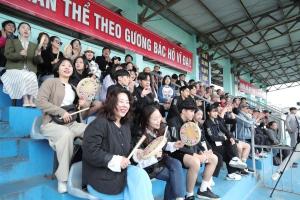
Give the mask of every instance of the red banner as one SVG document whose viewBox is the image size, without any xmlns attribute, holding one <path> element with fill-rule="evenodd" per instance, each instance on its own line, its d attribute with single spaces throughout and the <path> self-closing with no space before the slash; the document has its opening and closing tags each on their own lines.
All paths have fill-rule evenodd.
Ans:
<svg viewBox="0 0 300 200">
<path fill-rule="evenodd" d="M 266 98 L 266 92 L 265 92 L 261 89 L 256 88 L 255 86 L 248 82 L 242 79 L 239 79 L 239 81 L 238 88 L 240 92 L 245 92 L 243 93 L 251 94 L 258 97 L 265 98 Z"/>
<path fill-rule="evenodd" d="M 192 70 L 192 58 L 193 56 L 191 52 L 179 46 L 140 26 L 113 12 L 101 5 L 91 0 L 9 0 L 0 0 L 1 3 L 18 10 L 57 24 L 75 31 L 80 32 L 89 36 L 135 52 L 168 65 L 172 66 L 180 70 L 191 72 Z"/>
</svg>

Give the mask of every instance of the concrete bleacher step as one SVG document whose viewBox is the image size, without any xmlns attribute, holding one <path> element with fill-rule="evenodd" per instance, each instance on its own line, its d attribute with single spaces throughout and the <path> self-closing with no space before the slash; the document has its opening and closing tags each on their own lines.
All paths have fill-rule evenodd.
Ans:
<svg viewBox="0 0 300 200">
<path fill-rule="evenodd" d="M 0 139 L 0 144 L 5 144 L 13 148 L 6 150 L 9 152 L 1 153 L 2 157 L 0 159 L 0 184 L 6 184 L 11 182 L 20 181 L 24 179 L 32 177 L 52 174 L 53 166 L 53 150 L 49 146 L 47 140 L 35 140 L 24 138 L 15 139 L 15 144 L 13 144 L 13 141 L 10 145 L 11 140 L 6 140 Z"/>
<path fill-rule="evenodd" d="M 4 138 L 23 137 L 28 137 L 30 133 L 32 125 L 34 118 L 41 115 L 41 111 L 39 109 L 33 108 L 13 107 L 7 107 L 2 109 L 2 120 L 1 120 L 6 127 L 5 129 L 0 129 L 0 138 Z"/>
<path fill-rule="evenodd" d="M 18 146 L 18 140 L 16 139 L 12 139 L 8 138 L 10 139 L 0 139 L 0 158 L 13 157 L 18 155 L 18 149 L 17 144 Z"/>
<path fill-rule="evenodd" d="M 300 182 L 299 178 L 300 176 L 300 172 L 299 167 L 297 168 L 291 168 L 293 167 L 286 169 L 277 187 L 278 190 L 280 190 L 293 193 L 300 193 L 300 187 L 299 189 Z M 279 166 L 274 166 L 272 162 L 272 158 L 270 155 L 270 159 L 265 161 L 263 164 L 264 167 L 261 171 L 262 182 L 262 186 L 268 188 L 272 188 L 275 186 L 276 182 L 271 179 L 273 173 L 275 173 L 278 167 Z M 298 161 L 298 165 L 300 166 L 300 164 Z"/>
<path fill-rule="evenodd" d="M 13 182 L 9 184 L 4 184 L 0 185 L 0 200 L 30 200 L 54 200 L 52 199 L 59 200 L 80 200 L 80 198 L 75 197 L 68 194 L 67 193 L 63 194 L 59 194 L 57 191 L 57 180 L 52 180 L 44 176 L 36 176 L 38 177 L 33 177 L 19 181 Z M 165 184 L 165 182 L 157 180 L 153 180 L 153 193 L 156 200 L 163 199 L 163 194 L 156 193 L 159 191 L 163 191 Z"/>
<path fill-rule="evenodd" d="M 243 176 L 241 180 L 239 181 L 233 181 L 225 180 L 226 175 L 228 171 L 222 170 L 218 178 L 214 178 L 215 183 L 215 187 L 213 189 L 214 193 L 218 194 L 221 198 L 223 200 L 230 200 L 237 199 L 241 200 L 250 192 L 257 186 L 258 182 L 255 176 L 250 174 L 246 176 Z"/>
<path fill-rule="evenodd" d="M 44 176 L 39 176 L 35 177 L 31 177 L 31 178 L 20 181 L 14 182 L 9 184 L 0 185 L 0 200 L 55 200 L 79 200 L 79 198 L 74 197 L 66 193 L 67 194 L 59 194 L 57 191 L 57 181 L 53 180 L 50 179 Z"/>
<path fill-rule="evenodd" d="M 0 83 L 0 101 L 1 99 L 0 103 L 0 107 L 7 107 L 11 105 L 11 100 L 9 96 L 10 95 L 5 94 L 3 91 L 3 84 Z"/>
</svg>

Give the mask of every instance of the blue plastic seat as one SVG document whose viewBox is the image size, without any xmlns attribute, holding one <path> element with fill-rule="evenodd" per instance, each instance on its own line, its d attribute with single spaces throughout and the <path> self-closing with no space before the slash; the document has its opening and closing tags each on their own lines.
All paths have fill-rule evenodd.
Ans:
<svg viewBox="0 0 300 200">
<path fill-rule="evenodd" d="M 67 186 L 68 192 L 71 195 L 80 198 L 88 199 L 93 200 L 99 200 L 99 199 L 91 195 L 87 192 L 82 189 L 82 162 L 75 162 L 71 167 L 69 174 Z"/>
<path fill-rule="evenodd" d="M 39 116 L 35 118 L 32 125 L 30 136 L 33 139 L 46 139 L 45 136 L 42 135 L 40 131 L 40 128 L 42 124 L 42 116 Z"/>
</svg>

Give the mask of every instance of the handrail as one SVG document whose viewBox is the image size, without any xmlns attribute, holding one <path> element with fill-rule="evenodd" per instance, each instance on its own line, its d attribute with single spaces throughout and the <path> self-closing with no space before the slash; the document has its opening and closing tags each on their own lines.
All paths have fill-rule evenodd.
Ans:
<svg viewBox="0 0 300 200">
<path fill-rule="evenodd" d="M 277 108 L 274 107 L 261 102 L 255 101 L 251 99 L 248 98 L 247 101 L 249 101 L 268 110 L 270 110 L 277 113 L 282 114 L 284 114 L 284 112 L 283 112 Z M 233 98 L 237 98 L 234 96 L 229 94 L 229 97 Z"/>
<path fill-rule="evenodd" d="M 278 113 L 282 115 L 285 114 L 281 111 L 275 110 L 273 108 L 269 109 L 271 108 L 268 108 L 268 105 L 264 106 L 266 105 L 261 105 L 261 103 L 250 99 L 247 99 L 247 101 L 252 101 L 250 102 L 257 104 L 255 105 L 260 106 L 266 109 L 266 110 L 270 110 L 274 112 Z M 278 117 L 273 114 L 270 114 L 272 117 L 278 120 L 285 121 L 284 119 Z M 231 98 L 236 98 L 235 96 L 231 95 L 228 96 Z"/>
<path fill-rule="evenodd" d="M 214 103 L 196 94 L 195 96 L 200 99 L 204 101 L 209 104 L 213 104 Z M 160 78 L 162 78 L 164 77 L 155 72 L 150 72 L 150 74 L 152 74 Z M 235 117 L 238 118 L 244 122 L 246 122 L 244 119 L 239 116 L 235 114 Z M 175 83 L 171 83 L 171 85 L 173 85 L 179 88 L 181 87 L 181 86 Z M 205 105 L 204 107 L 204 113 L 205 111 Z"/>
</svg>

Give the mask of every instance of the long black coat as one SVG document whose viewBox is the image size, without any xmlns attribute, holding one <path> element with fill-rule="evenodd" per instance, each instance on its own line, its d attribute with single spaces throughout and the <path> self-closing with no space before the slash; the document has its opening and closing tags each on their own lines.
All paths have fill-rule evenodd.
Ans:
<svg viewBox="0 0 300 200">
<path fill-rule="evenodd" d="M 123 124 L 120 128 L 116 126 L 114 122 L 109 120 L 102 116 L 98 116 L 86 129 L 84 135 L 83 143 L 82 147 L 83 153 L 83 185 L 90 185 L 99 192 L 107 194 L 117 194 L 123 191 L 123 190 L 126 185 L 126 181 L 127 171 L 126 169 L 119 172 L 114 172 L 109 169 L 108 166 L 109 161 L 112 159 L 113 155 L 118 155 L 126 157 L 130 153 L 131 145 L 131 139 L 130 128 L 129 124 Z"/>
</svg>

